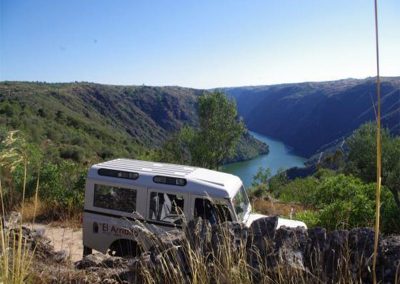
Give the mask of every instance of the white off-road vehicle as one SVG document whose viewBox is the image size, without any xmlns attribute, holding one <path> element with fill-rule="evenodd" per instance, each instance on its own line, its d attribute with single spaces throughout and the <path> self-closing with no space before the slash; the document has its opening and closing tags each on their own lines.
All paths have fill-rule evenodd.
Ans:
<svg viewBox="0 0 400 284">
<path fill-rule="evenodd" d="M 207 169 L 187 166 L 126 159 L 116 159 L 93 165 L 89 171 L 86 186 L 83 222 L 83 235 L 84 255 L 90 254 L 94 249 L 103 253 L 111 250 L 117 255 L 132 255 L 138 251 L 138 234 L 131 228 L 133 223 L 140 221 L 148 230 L 154 231 L 161 228 L 167 230 L 183 227 L 184 223 L 198 217 L 209 220 L 211 224 L 223 221 L 239 221 L 249 227 L 253 221 L 266 216 L 252 213 L 251 206 L 242 181 L 237 176 Z M 303 222 L 279 218 L 278 226 L 296 227 L 298 226 L 307 227 Z"/>
</svg>

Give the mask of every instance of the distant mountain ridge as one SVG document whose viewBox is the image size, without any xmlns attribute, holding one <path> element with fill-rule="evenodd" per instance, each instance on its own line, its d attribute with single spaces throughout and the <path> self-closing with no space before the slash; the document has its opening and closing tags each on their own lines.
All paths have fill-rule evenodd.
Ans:
<svg viewBox="0 0 400 284">
<path fill-rule="evenodd" d="M 150 150 L 161 146 L 165 140 L 184 125 L 194 126 L 198 125 L 197 110 L 197 99 L 205 90 L 177 87 L 128 86 L 107 85 L 91 83 L 66 83 L 0 82 L 0 125 L 7 129 L 18 129 L 23 131 L 31 142 L 46 148 L 52 158 L 71 158 L 78 161 L 86 161 L 93 158 L 106 159 L 113 157 L 139 157 Z M 268 151 L 267 146 L 254 138 L 244 134 L 236 156 L 230 160 L 241 159 L 248 159 Z"/>
<path fill-rule="evenodd" d="M 365 122 L 375 120 L 375 113 L 373 103 L 376 103 L 376 81 L 374 77 L 364 79 L 350 79 L 322 82 L 311 82 L 262 86 L 222 88 L 228 95 L 236 99 L 239 111 L 249 129 L 280 140 L 293 147 L 297 152 L 306 156 L 310 156 L 322 148 L 351 134 L 351 132 Z M 400 134 L 400 77 L 384 77 L 381 81 L 382 109 L 382 122 L 384 127 L 390 128 L 393 133 Z"/>
<path fill-rule="evenodd" d="M 177 87 L 125 86 L 106 85 L 89 83 L 64 83 L 0 82 L 0 128 L 23 130 L 29 138 L 39 144 L 45 143 L 52 156 L 71 157 L 78 160 L 96 156 L 102 159 L 118 156 L 134 157 L 152 148 L 161 146 L 171 133 L 177 131 L 184 125 L 197 126 L 196 100 L 205 90 Z M 262 86 L 221 88 L 230 96 L 236 99 L 239 112 L 250 130 L 278 139 L 293 147 L 296 152 L 308 157 L 321 150 L 339 142 L 362 124 L 375 119 L 373 103 L 376 95 L 375 77 L 365 79 L 348 79 L 324 82 L 311 82 Z M 382 77 L 382 116 L 383 126 L 390 128 L 393 133 L 400 134 L 400 77 Z M 268 147 L 246 134 L 238 145 L 238 153 L 232 161 L 247 159 L 268 151 Z"/>
</svg>

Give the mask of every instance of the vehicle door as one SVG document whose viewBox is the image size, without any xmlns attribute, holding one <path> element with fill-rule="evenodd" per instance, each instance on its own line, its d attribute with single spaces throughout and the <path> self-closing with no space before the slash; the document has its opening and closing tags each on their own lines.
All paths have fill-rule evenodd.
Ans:
<svg viewBox="0 0 400 284">
<path fill-rule="evenodd" d="M 191 207 L 190 205 L 192 211 L 190 216 L 193 219 L 201 217 L 204 220 L 208 220 L 211 224 L 215 224 L 221 222 L 232 221 L 232 213 L 228 204 L 227 200 L 223 199 L 211 199 L 210 197 L 197 195 L 191 195 Z"/>
<path fill-rule="evenodd" d="M 189 194 L 176 191 L 168 191 L 161 189 L 149 188 L 148 191 L 147 207 L 146 218 L 147 223 L 157 225 L 167 230 L 178 228 L 182 228 L 183 223 L 186 222 L 186 215 L 188 210 L 189 202 Z"/>
</svg>

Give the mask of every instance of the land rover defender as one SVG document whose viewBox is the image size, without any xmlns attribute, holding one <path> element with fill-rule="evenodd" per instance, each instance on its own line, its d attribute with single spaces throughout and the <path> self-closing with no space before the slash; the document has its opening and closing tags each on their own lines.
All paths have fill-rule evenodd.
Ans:
<svg viewBox="0 0 400 284">
<path fill-rule="evenodd" d="M 207 169 L 187 166 L 126 159 L 116 159 L 93 165 L 89 170 L 86 184 L 83 223 L 83 235 L 84 255 L 90 254 L 94 249 L 103 253 L 112 252 L 119 256 L 132 255 L 138 252 L 137 240 L 139 236 L 130 229 L 132 222 L 140 221 L 151 231 L 168 230 L 182 227 L 184 223 L 198 217 L 209 220 L 211 224 L 222 221 L 236 221 L 241 222 L 248 226 L 256 219 L 264 217 L 264 215 L 251 213 L 251 206 L 242 181 L 237 176 Z M 285 225 L 289 227 L 306 226 L 303 222 L 279 218 L 277 227 Z"/>
</svg>

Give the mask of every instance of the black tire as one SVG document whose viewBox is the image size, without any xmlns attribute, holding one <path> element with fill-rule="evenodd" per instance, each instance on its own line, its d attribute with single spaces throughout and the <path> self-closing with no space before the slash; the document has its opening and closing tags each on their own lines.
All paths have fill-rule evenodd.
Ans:
<svg viewBox="0 0 400 284">
<path fill-rule="evenodd" d="M 109 252 L 110 255 L 122 257 L 135 257 L 139 255 L 140 251 L 139 247 L 135 241 L 129 240 L 118 240 L 113 243 L 110 247 Z"/>
<path fill-rule="evenodd" d="M 87 256 L 88 255 L 92 254 L 92 248 L 90 248 L 86 246 L 84 246 L 83 249 L 83 257 Z"/>
</svg>

